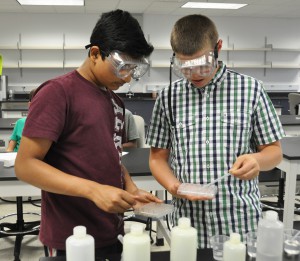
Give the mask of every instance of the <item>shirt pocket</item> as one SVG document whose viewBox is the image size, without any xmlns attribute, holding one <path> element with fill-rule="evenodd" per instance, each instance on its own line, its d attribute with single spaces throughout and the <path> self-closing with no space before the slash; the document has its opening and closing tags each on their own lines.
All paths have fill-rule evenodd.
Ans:
<svg viewBox="0 0 300 261">
<path fill-rule="evenodd" d="M 228 148 L 233 148 L 236 156 L 250 152 L 249 151 L 249 147 L 251 136 L 252 131 L 251 124 L 251 114 L 246 111 L 225 111 L 220 114 L 221 127 L 223 130 L 223 137 L 220 137 L 223 145 Z"/>
<path fill-rule="evenodd" d="M 197 134 L 195 129 L 196 125 L 196 120 L 194 116 L 189 116 L 184 119 L 178 119 L 175 121 L 175 125 L 173 128 L 172 142 L 174 145 L 174 150 L 178 164 L 180 164 L 180 162 L 185 162 L 186 158 L 186 153 L 189 148 L 189 142 L 195 138 L 193 137 Z"/>
</svg>

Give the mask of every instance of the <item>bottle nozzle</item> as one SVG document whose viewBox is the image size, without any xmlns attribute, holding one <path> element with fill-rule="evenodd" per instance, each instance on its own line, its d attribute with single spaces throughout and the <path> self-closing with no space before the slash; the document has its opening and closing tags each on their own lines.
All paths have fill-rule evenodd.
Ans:
<svg viewBox="0 0 300 261">
<path fill-rule="evenodd" d="M 240 234 L 236 233 L 231 233 L 230 236 L 230 241 L 233 243 L 237 244 L 241 242 L 241 239 Z"/>
</svg>

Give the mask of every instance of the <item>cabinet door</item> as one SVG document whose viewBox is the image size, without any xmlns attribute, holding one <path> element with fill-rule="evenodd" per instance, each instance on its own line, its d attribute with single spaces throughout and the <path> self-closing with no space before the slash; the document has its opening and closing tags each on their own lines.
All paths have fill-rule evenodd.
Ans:
<svg viewBox="0 0 300 261">
<path fill-rule="evenodd" d="M 28 115 L 28 111 L 2 111 L 2 118 L 22 118 L 27 116 Z"/>
</svg>

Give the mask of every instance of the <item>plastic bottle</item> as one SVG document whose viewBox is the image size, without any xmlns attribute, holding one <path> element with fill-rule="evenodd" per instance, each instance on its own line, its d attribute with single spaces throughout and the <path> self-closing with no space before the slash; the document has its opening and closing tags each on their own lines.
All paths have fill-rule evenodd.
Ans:
<svg viewBox="0 0 300 261">
<path fill-rule="evenodd" d="M 257 236 L 257 248 L 256 261 L 282 261 L 283 245 L 283 239 L 284 227 L 282 222 L 278 220 L 278 213 L 270 210 L 265 212 L 265 217 L 259 221 L 258 225 Z"/>
<path fill-rule="evenodd" d="M 245 244 L 242 243 L 240 239 L 240 235 L 237 233 L 231 233 L 230 238 L 229 240 L 224 243 L 223 254 L 223 261 L 245 261 L 246 259 L 246 248 Z"/>
<path fill-rule="evenodd" d="M 126 234 L 125 235 L 123 239 L 123 252 L 122 257 L 123 257 L 122 261 L 150 261 L 150 238 L 148 234 L 144 232 L 144 229 L 142 224 L 133 224 L 130 229 L 130 232 Z"/>
<path fill-rule="evenodd" d="M 178 220 L 178 226 L 174 227 L 171 231 L 171 261 L 196 261 L 197 259 L 197 231 L 195 228 L 191 227 L 191 222 L 189 218 L 187 218 L 183 217 Z"/>
<path fill-rule="evenodd" d="M 11 88 L 9 91 L 9 97 L 8 95 L 10 101 L 11 100 L 13 99 L 13 90 Z"/>
<path fill-rule="evenodd" d="M 66 241 L 66 260 L 69 261 L 95 261 L 95 247 L 94 238 L 90 235 L 88 235 L 86 231 L 86 227 L 82 226 L 77 226 L 73 228 L 73 235 L 69 236 Z"/>
<path fill-rule="evenodd" d="M 154 86 L 154 87 L 152 91 L 152 98 L 155 99 L 157 98 L 157 88 L 158 90 L 157 86 Z"/>
</svg>

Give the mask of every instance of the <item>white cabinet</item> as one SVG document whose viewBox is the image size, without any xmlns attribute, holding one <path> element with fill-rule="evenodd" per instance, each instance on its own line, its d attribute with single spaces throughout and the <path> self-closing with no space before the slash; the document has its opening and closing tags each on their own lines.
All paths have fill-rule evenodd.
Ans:
<svg viewBox="0 0 300 261">
<path fill-rule="evenodd" d="M 41 47 L 27 46 L 19 46 L 15 50 L 7 46 L 0 46 L 1 53 L 4 58 L 3 61 L 3 68 L 10 69 L 22 69 L 31 68 L 35 69 L 38 68 L 42 69 L 61 68 L 77 68 L 82 62 L 87 55 L 87 51 L 82 47 L 79 46 L 75 47 L 67 46 L 57 47 L 45 46 Z"/>
<path fill-rule="evenodd" d="M 28 102 L 26 101 L 22 102 L 22 101 L 15 102 L 11 101 L 2 101 L 1 104 L 1 113 L 2 113 L 1 117 L 4 118 L 19 118 L 26 117 L 28 113 Z"/>
<path fill-rule="evenodd" d="M 299 58 L 300 54 L 300 49 L 290 48 L 275 48 L 272 44 L 268 44 L 266 38 L 264 43 L 261 48 L 245 47 L 237 47 L 232 44 L 228 44 L 228 47 L 222 47 L 219 60 L 224 61 L 229 68 L 244 68 L 271 69 L 300 69 L 300 62 Z M 151 66 L 160 68 L 169 67 L 170 65 L 170 59 L 173 53 L 171 47 L 165 46 L 157 46 L 151 56 Z"/>
<path fill-rule="evenodd" d="M 18 42 L 9 46 L 0 46 L 0 51 L 3 57 L 3 69 L 19 69 L 22 77 L 25 69 L 27 74 L 24 79 L 38 85 L 42 82 L 61 73 L 55 71 L 55 69 L 67 71 L 79 67 L 89 53 L 81 44 L 75 45 L 67 44 L 63 35 L 62 39 L 51 44 L 32 45 L 28 42 L 22 41 L 20 34 Z M 255 72 L 260 75 L 256 78 L 260 79 L 272 70 L 269 74 L 270 79 L 262 79 L 265 82 L 285 82 L 290 83 L 290 79 L 296 79 L 300 68 L 300 48 L 277 48 L 267 42 L 267 38 L 261 47 L 240 47 L 230 43 L 228 38 L 228 43 L 223 45 L 219 59 L 225 62 L 228 68 L 239 69 L 243 73 L 247 70 L 255 69 L 254 76 L 252 71 L 248 74 L 256 77 Z M 157 77 L 164 80 L 158 80 L 164 82 L 166 77 L 160 75 L 166 75 L 166 70 L 170 65 L 170 60 L 173 54 L 171 47 L 166 44 L 166 46 L 156 46 L 149 60 L 153 69 L 148 75 L 151 76 L 149 84 L 155 82 Z M 280 77 L 282 73 L 285 78 Z M 13 74 L 11 70 L 9 73 Z"/>
<path fill-rule="evenodd" d="M 2 109 L 2 118 L 22 118 L 27 116 L 28 112 L 28 111 L 3 111 Z"/>
<path fill-rule="evenodd" d="M 0 51 L 3 57 L 3 68 L 8 69 L 47 69 L 56 68 L 60 69 L 71 68 L 77 68 L 82 62 L 87 55 L 87 51 L 84 46 L 74 45 L 66 45 L 64 36 L 59 45 L 23 45 L 21 39 L 21 34 L 19 40 L 15 45 L 7 46 L 0 46 Z"/>
</svg>

